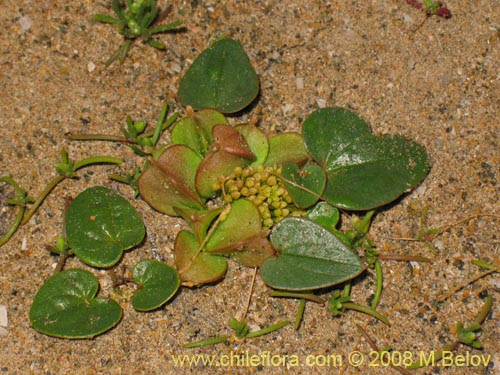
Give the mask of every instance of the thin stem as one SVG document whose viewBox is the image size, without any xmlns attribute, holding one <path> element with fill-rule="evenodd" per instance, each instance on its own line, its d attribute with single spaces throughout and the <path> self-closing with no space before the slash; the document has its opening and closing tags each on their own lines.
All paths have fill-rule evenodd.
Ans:
<svg viewBox="0 0 500 375">
<path fill-rule="evenodd" d="M 492 299 L 491 295 L 488 295 L 484 304 L 481 310 L 476 317 L 472 325 L 477 324 L 479 327 L 486 318 L 491 308 L 492 304 Z"/>
<path fill-rule="evenodd" d="M 379 257 L 380 260 L 404 261 L 428 262 L 431 262 L 431 259 L 421 256 L 409 256 L 405 255 L 389 254 L 380 254 Z"/>
<path fill-rule="evenodd" d="M 78 171 L 77 170 L 89 165 L 98 164 L 120 164 L 124 161 L 120 159 L 115 157 L 103 156 L 94 156 L 96 157 L 92 157 L 86 158 L 74 164 L 74 171 Z"/>
<path fill-rule="evenodd" d="M 21 223 L 22 224 L 26 224 L 31 218 L 34 213 L 42 203 L 44 200 L 48 195 L 55 187 L 55 186 L 66 178 L 66 176 L 60 175 L 58 175 L 50 181 L 42 192 L 38 197 L 24 217 Z"/>
<path fill-rule="evenodd" d="M 286 320 L 264 328 L 253 332 L 249 332 L 246 336 L 246 338 L 253 338 L 261 336 L 278 330 L 284 327 L 289 324 L 290 324 L 290 321 Z"/>
<path fill-rule="evenodd" d="M 293 292 L 277 290 L 272 290 L 269 294 L 270 296 L 275 297 L 296 298 L 304 299 L 307 300 L 321 304 L 325 304 L 325 300 L 320 297 L 313 294 L 308 294 L 297 292 Z"/>
<path fill-rule="evenodd" d="M 22 225 L 23 224 L 27 223 L 38 208 L 51 191 L 54 189 L 57 184 L 64 180 L 68 176 L 60 175 L 52 179 L 42 192 L 37 199 L 30 208 L 22 221 Z M 104 156 L 97 156 L 84 159 L 74 164 L 73 171 L 77 171 L 79 169 L 92 164 L 100 164 L 104 163 L 119 164 L 123 162 L 122 160 L 117 158 Z"/>
<path fill-rule="evenodd" d="M 7 243 L 13 234 L 16 232 L 22 221 L 23 215 L 24 217 L 25 207 L 23 206 L 19 206 L 18 209 L 15 219 L 12 223 L 7 231 L 1 239 L 0 237 L 0 247 Z"/>
<path fill-rule="evenodd" d="M 299 303 L 299 305 L 296 316 L 294 324 L 294 329 L 297 330 L 300 328 L 301 323 L 303 319 L 304 312 L 306 303 L 306 299 L 302 298 Z"/>
<path fill-rule="evenodd" d="M 248 312 L 251 301 L 254 286 L 257 272 L 257 268 L 254 268 L 254 273 L 253 271 L 252 279 L 249 292 L 248 293 L 247 299 L 244 311 L 242 316 L 241 319 L 237 319 L 240 320 L 244 320 Z"/>
<path fill-rule="evenodd" d="M 184 349 L 185 348 L 196 348 L 206 346 L 213 345 L 228 341 L 229 337 L 227 336 L 220 336 L 222 337 L 218 337 L 199 341 L 183 344 Z"/>
<path fill-rule="evenodd" d="M 57 264 L 54 270 L 53 275 L 57 274 L 57 273 L 61 272 L 65 264 L 67 259 L 70 255 L 71 254 L 65 253 L 64 254 L 60 254 L 59 257 Z"/>
<path fill-rule="evenodd" d="M 69 140 L 88 141 L 109 141 L 113 142 L 132 143 L 136 144 L 137 142 L 126 137 L 120 136 L 109 135 L 97 134 L 68 134 L 67 137 Z"/>
<path fill-rule="evenodd" d="M 376 285 L 374 297 L 371 306 L 372 309 L 375 310 L 379 303 L 381 296 L 383 288 L 383 273 L 381 265 L 381 263 L 378 258 L 375 262 L 376 280 Z"/>
<path fill-rule="evenodd" d="M 26 203 L 30 201 L 31 197 L 27 197 L 25 191 L 11 178 L 7 176 L 0 177 L 0 182 L 4 182 L 14 188 L 15 194 L 17 199 L 14 204 L 19 207 L 16 216 L 14 220 L 3 236 L 0 240 L 0 247 L 7 243 L 14 233 L 16 233 L 17 229 L 21 225 L 25 209 L 26 211 Z"/>
<path fill-rule="evenodd" d="M 370 315 L 384 323 L 389 326 L 391 325 L 387 317 L 386 317 L 375 310 L 367 306 L 360 305 L 352 302 L 346 302 L 342 303 L 342 308 L 349 309 L 364 313 Z"/>
<path fill-rule="evenodd" d="M 153 145 L 154 147 L 158 141 L 162 131 L 162 125 L 165 119 L 168 109 L 168 103 L 164 103 L 159 117 L 157 122 L 157 126 L 155 127 L 153 135 L 151 140 Z"/>
<path fill-rule="evenodd" d="M 173 124 L 174 124 L 178 117 L 178 113 L 174 113 L 174 114 L 167 119 L 167 120 L 162 126 L 160 130 L 160 132 L 162 132 L 167 129 Z M 150 131 L 143 134 L 144 137 L 151 137 L 155 134 L 156 128 L 155 129 Z"/>
<path fill-rule="evenodd" d="M 487 269 L 488 270 L 498 270 L 498 268 L 496 266 L 486 262 L 479 260 L 473 260 L 472 263 L 477 266 L 483 268 Z"/>
<path fill-rule="evenodd" d="M 436 298 L 436 302 L 440 303 L 444 301 L 465 287 L 486 276 L 498 271 L 498 269 L 493 269 L 484 272 L 467 281 L 467 282 L 463 284 L 458 286 L 442 296 L 437 299 Z"/>
</svg>

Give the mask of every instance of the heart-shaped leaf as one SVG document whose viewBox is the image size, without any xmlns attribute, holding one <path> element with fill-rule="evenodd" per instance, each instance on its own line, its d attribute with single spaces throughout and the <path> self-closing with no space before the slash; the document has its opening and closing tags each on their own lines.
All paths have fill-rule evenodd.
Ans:
<svg viewBox="0 0 500 375">
<path fill-rule="evenodd" d="M 213 140 L 212 134 L 212 130 L 215 125 L 223 124 L 227 124 L 227 119 L 219 112 L 212 109 L 206 109 L 196 112 L 191 111 L 187 116 L 180 120 L 173 126 L 171 134 L 171 140 L 173 144 L 183 144 L 189 147 L 195 151 L 201 156 L 204 156 Z"/>
<path fill-rule="evenodd" d="M 202 159 L 197 153 L 187 146 L 180 144 L 169 146 L 162 154 L 157 161 L 152 160 L 150 165 L 141 175 L 138 181 L 138 185 L 139 191 L 142 197 L 150 206 L 159 211 L 172 216 L 178 215 L 174 208 L 181 208 L 199 210 L 204 209 L 203 201 L 196 191 L 195 184 L 195 177 L 197 169 L 200 164 Z"/>
<path fill-rule="evenodd" d="M 127 200 L 104 187 L 92 187 L 79 194 L 71 203 L 66 216 L 66 233 L 68 242 L 77 257 L 85 263 L 95 267 L 110 267 L 119 261 L 124 251 L 141 243 L 145 235 L 145 228 L 141 218 L 132 206 Z"/>
<path fill-rule="evenodd" d="M 232 127 L 223 125 L 216 125 L 213 129 L 213 143 L 209 152 L 200 164 L 197 171 L 195 181 L 197 190 L 202 197 L 209 198 L 215 194 L 214 184 L 217 183 L 219 176 L 227 176 L 238 166 L 243 167 L 251 163 L 255 156 L 251 151 L 243 135 Z"/>
<path fill-rule="evenodd" d="M 303 163 L 310 157 L 306 149 L 301 135 L 297 133 L 283 133 L 274 136 L 269 139 L 269 150 L 267 158 L 265 162 L 265 166 L 273 167 L 282 165 L 288 162 L 299 164 Z"/>
<path fill-rule="evenodd" d="M 132 299 L 133 308 L 139 311 L 148 311 L 156 309 L 171 299 L 178 289 L 180 284 L 180 280 L 179 275 L 176 270 L 161 262 L 150 260 L 144 260 L 135 265 L 133 272 L 133 277 L 135 282 L 142 287 L 136 291 Z"/>
<path fill-rule="evenodd" d="M 192 233 L 183 229 L 177 235 L 174 246 L 174 253 L 176 265 L 183 283 L 188 286 L 194 286 L 214 282 L 222 278 L 227 270 L 227 260 L 221 256 L 210 254 L 204 251 L 200 251 L 200 245 Z"/>
<path fill-rule="evenodd" d="M 363 271 L 362 263 L 359 257 L 349 249 L 329 231 L 318 224 L 303 218 L 285 218 L 274 227 L 271 236 L 271 241 L 276 250 L 280 252 L 279 257 L 267 259 L 260 269 L 261 275 L 266 284 L 273 288 L 287 290 L 311 290 L 323 288 L 338 284 L 354 278 Z"/>
<path fill-rule="evenodd" d="M 97 279 L 88 271 L 76 269 L 69 269 L 52 276 L 37 292 L 30 310 L 29 317 L 32 326 L 39 332 L 52 336 L 63 338 L 91 338 L 112 328 L 119 322 L 122 316 L 122 310 L 119 304 L 113 300 L 99 298 L 95 298 L 99 287 Z"/>
<path fill-rule="evenodd" d="M 196 109 L 211 108 L 216 109 L 223 113 L 233 113 L 241 110 L 251 103 L 257 96 L 259 89 L 259 84 L 257 76 L 245 52 L 239 42 L 231 39 L 221 39 L 200 54 L 193 63 L 181 81 L 178 97 L 185 106 L 189 105 Z"/>
<path fill-rule="evenodd" d="M 225 218 L 219 222 L 217 226 L 205 244 L 205 249 L 209 252 L 229 252 L 246 240 L 256 235 L 262 231 L 262 220 L 258 209 L 251 201 L 244 199 L 238 199 L 231 204 L 229 212 Z"/>
<path fill-rule="evenodd" d="M 326 202 L 319 202 L 307 212 L 307 216 L 306 217 L 310 220 L 315 222 L 321 225 L 330 231 L 334 231 L 336 226 L 340 219 L 340 211 L 335 207 L 331 205 Z"/>
<path fill-rule="evenodd" d="M 322 168 L 315 164 L 311 163 L 308 164 L 301 169 L 294 163 L 286 163 L 283 167 L 282 174 L 285 187 L 296 205 L 301 208 L 306 208 L 311 206 L 319 200 L 322 194 L 326 184 L 326 175 Z"/>
<path fill-rule="evenodd" d="M 419 145 L 401 136 L 375 136 L 371 134 L 369 126 L 355 114 L 344 109 L 334 108 L 326 108 L 317 111 L 310 115 L 303 124 L 303 135 L 306 146 L 317 162 L 325 169 L 327 176 L 327 184 L 322 197 L 334 206 L 352 210 L 366 210 L 386 204 L 398 198 L 401 194 L 414 188 L 427 174 L 429 167 L 426 151 Z"/>
</svg>

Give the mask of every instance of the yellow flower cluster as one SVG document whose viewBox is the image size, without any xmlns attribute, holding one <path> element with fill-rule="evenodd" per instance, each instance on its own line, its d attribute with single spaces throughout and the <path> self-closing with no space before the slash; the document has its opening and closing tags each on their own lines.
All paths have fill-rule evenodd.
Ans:
<svg viewBox="0 0 500 375">
<path fill-rule="evenodd" d="M 255 168 L 249 166 L 244 168 L 236 167 L 229 176 L 220 176 L 212 188 L 217 191 L 221 190 L 223 198 L 226 203 L 230 203 L 234 200 L 242 198 L 248 199 L 257 206 L 262 217 L 263 227 L 269 228 L 287 216 L 302 216 L 303 212 L 295 206 L 288 192 L 283 185 L 280 177 L 281 173 L 281 168 L 265 167 L 260 165 Z"/>
</svg>

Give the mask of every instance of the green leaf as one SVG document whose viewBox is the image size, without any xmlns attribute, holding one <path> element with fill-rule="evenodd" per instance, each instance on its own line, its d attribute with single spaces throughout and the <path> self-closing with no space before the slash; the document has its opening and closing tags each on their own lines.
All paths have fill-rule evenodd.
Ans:
<svg viewBox="0 0 500 375">
<path fill-rule="evenodd" d="M 340 219 L 340 211 L 335 207 L 331 205 L 326 202 L 319 202 L 307 212 L 307 219 L 313 221 L 322 226 L 330 231 L 334 231 L 336 226 Z"/>
<path fill-rule="evenodd" d="M 262 230 L 262 220 L 258 208 L 251 201 L 244 199 L 238 199 L 231 204 L 230 210 L 226 217 L 220 221 L 205 245 L 205 249 L 209 252 L 225 252 L 230 251 L 239 246 L 247 240 L 259 234 Z"/>
<path fill-rule="evenodd" d="M 95 298 L 99 287 L 97 279 L 88 271 L 76 269 L 68 269 L 53 276 L 40 288 L 35 297 L 29 313 L 29 318 L 32 326 L 39 332 L 52 336 L 63 338 L 91 338 L 112 328 L 119 322 L 122 316 L 122 310 L 119 304 L 113 300 Z"/>
<path fill-rule="evenodd" d="M 286 163 L 283 167 L 282 174 L 284 185 L 296 205 L 301 208 L 306 208 L 311 206 L 319 200 L 324 190 L 326 183 L 326 175 L 322 168 L 315 164 L 311 163 L 308 164 L 301 169 L 294 163 Z"/>
<path fill-rule="evenodd" d="M 194 286 L 214 282 L 222 278 L 227 270 L 227 260 L 221 256 L 213 255 L 203 251 L 199 251 L 200 245 L 193 234 L 185 230 L 181 230 L 177 235 L 174 246 L 174 253 L 176 265 L 183 283 L 188 286 Z"/>
<path fill-rule="evenodd" d="M 149 311 L 158 308 L 172 298 L 178 289 L 180 284 L 180 280 L 179 275 L 176 270 L 161 262 L 150 260 L 144 260 L 135 265 L 133 272 L 134 281 L 142 287 L 136 291 L 132 299 L 133 308 L 139 311 Z"/>
<path fill-rule="evenodd" d="M 248 144 L 251 151 L 255 156 L 255 161 L 251 165 L 252 167 L 256 167 L 259 165 L 263 165 L 268 155 L 269 149 L 269 145 L 268 140 L 265 134 L 259 129 L 254 125 L 249 123 L 247 124 L 242 124 L 235 126 L 235 129 L 239 131 L 245 138 Z"/>
<path fill-rule="evenodd" d="M 178 96 L 181 102 L 186 106 L 190 105 L 195 109 L 212 108 L 224 113 L 233 113 L 241 110 L 250 104 L 257 96 L 259 89 L 259 84 L 257 76 L 245 52 L 239 42 L 231 39 L 221 39 L 200 54 L 193 63 L 181 81 Z"/>
<path fill-rule="evenodd" d="M 306 146 L 317 162 L 325 169 L 327 176 L 327 183 L 323 196 L 326 201 L 335 206 L 352 210 L 366 210 L 386 204 L 418 185 L 428 172 L 429 166 L 426 152 L 420 145 L 401 136 L 374 136 L 371 132 L 369 126 L 355 114 L 344 109 L 334 108 L 326 108 L 317 111 L 310 115 L 303 124 L 303 135 Z"/>
<path fill-rule="evenodd" d="M 174 208 L 201 210 L 205 208 L 202 198 L 198 195 L 195 185 L 195 177 L 197 169 L 201 162 L 201 157 L 194 151 L 185 145 L 177 144 L 169 147 L 162 153 L 157 161 L 151 160 L 151 165 L 143 171 L 138 181 L 138 188 L 142 197 L 150 206 L 159 211 L 172 216 L 178 215 Z"/>
<path fill-rule="evenodd" d="M 264 165 L 273 167 L 282 165 L 288 162 L 299 164 L 303 163 L 310 157 L 304 145 L 304 142 L 301 135 L 297 133 L 284 133 L 273 136 L 269 140 L 269 152 Z"/>
<path fill-rule="evenodd" d="M 265 283 L 275 289 L 292 290 L 311 290 L 323 288 L 338 284 L 354 278 L 363 271 L 362 263 L 359 257 L 350 250 L 330 232 L 318 224 L 303 218 L 285 218 L 274 227 L 271 236 L 271 242 L 280 255 L 276 258 L 269 258 L 260 268 L 261 275 Z"/>
<path fill-rule="evenodd" d="M 107 188 L 98 186 L 87 189 L 78 195 L 71 203 L 66 216 L 66 233 L 68 242 L 75 254 L 82 262 L 95 267 L 110 267 L 115 264 L 121 259 L 123 251 L 131 248 L 141 243 L 145 235 L 145 227 L 139 215 L 128 201 Z"/>
<path fill-rule="evenodd" d="M 204 156 L 213 140 L 212 134 L 212 130 L 215 125 L 223 125 L 227 124 L 227 119 L 220 113 L 211 109 L 205 109 L 200 111 L 191 113 L 179 121 L 173 126 L 171 134 L 171 140 L 173 144 L 184 144 L 192 149 L 202 156 Z"/>
</svg>

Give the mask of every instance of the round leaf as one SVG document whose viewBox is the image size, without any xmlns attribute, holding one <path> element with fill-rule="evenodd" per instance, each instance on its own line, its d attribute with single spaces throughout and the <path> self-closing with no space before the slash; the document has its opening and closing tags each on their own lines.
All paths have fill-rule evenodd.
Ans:
<svg viewBox="0 0 500 375">
<path fill-rule="evenodd" d="M 119 304 L 113 300 L 108 300 L 100 298 L 95 298 L 99 287 L 97 279 L 88 271 L 76 269 L 69 269 L 50 277 L 37 293 L 30 310 L 29 317 L 32 326 L 39 332 L 52 336 L 64 338 L 91 338 L 112 328 L 121 320 L 122 310 Z"/>
<path fill-rule="evenodd" d="M 314 290 L 338 284 L 354 278 L 363 271 L 361 259 L 349 249 L 329 231 L 318 224 L 303 218 L 285 218 L 274 227 L 271 236 L 271 242 L 280 255 L 276 258 L 268 258 L 260 269 L 261 275 L 265 283 L 273 288 L 287 290 Z"/>
<path fill-rule="evenodd" d="M 134 281 L 142 287 L 136 291 L 132 299 L 133 308 L 139 311 L 149 311 L 159 307 L 172 298 L 178 289 L 180 284 L 180 280 L 179 275 L 176 270 L 161 262 L 150 260 L 144 260 L 135 265 L 133 272 Z"/>
<path fill-rule="evenodd" d="M 66 216 L 66 233 L 69 244 L 78 258 L 85 263 L 97 267 L 110 267 L 119 261 L 124 251 L 142 242 L 145 235 L 145 227 L 137 212 L 127 200 L 104 187 L 92 187 L 79 194 L 71 203 Z"/>
<path fill-rule="evenodd" d="M 196 109 L 211 108 L 216 109 L 223 113 L 234 113 L 246 107 L 256 98 L 259 90 L 259 84 L 257 76 L 245 52 L 239 42 L 231 39 L 221 39 L 200 54 L 193 63 L 182 80 L 180 86 L 178 94 L 179 98 L 184 105 L 189 105 Z"/>
<path fill-rule="evenodd" d="M 398 198 L 402 194 L 418 185 L 428 172 L 429 167 L 427 155 L 424 149 L 418 144 L 400 136 L 375 136 L 371 133 L 368 125 L 354 113 L 338 108 L 325 108 L 310 115 L 303 124 L 303 137 L 307 148 L 316 160 L 325 169 L 327 176 L 327 184 L 322 197 L 332 205 L 346 209 L 357 210 L 368 210 L 388 203 Z"/>
</svg>

